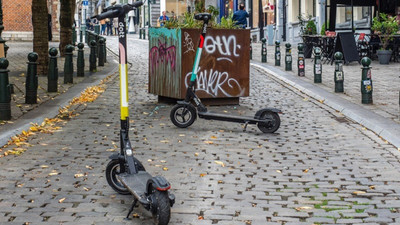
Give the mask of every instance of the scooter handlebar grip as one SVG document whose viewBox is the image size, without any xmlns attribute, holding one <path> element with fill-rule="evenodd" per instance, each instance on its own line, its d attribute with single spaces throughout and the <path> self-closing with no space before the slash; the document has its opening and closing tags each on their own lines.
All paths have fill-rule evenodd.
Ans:
<svg viewBox="0 0 400 225">
<path fill-rule="evenodd" d="M 141 6 L 142 4 L 143 6 L 143 1 L 137 1 L 135 2 L 131 3 L 133 4 L 128 4 L 132 7 L 137 8 Z"/>
</svg>

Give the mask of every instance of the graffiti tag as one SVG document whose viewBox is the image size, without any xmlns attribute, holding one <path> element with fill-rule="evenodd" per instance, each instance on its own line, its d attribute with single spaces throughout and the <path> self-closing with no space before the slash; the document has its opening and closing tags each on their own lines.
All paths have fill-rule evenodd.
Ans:
<svg viewBox="0 0 400 225">
<path fill-rule="evenodd" d="M 241 47 L 241 46 L 237 44 L 237 41 L 235 36 L 233 35 L 228 36 L 228 37 L 224 36 L 220 37 L 221 36 L 216 36 L 215 39 L 211 36 L 207 36 L 205 39 L 205 44 L 204 42 L 205 50 L 210 54 L 212 54 L 218 51 L 220 55 L 224 56 L 225 57 L 220 57 L 222 60 L 226 60 L 230 58 L 226 58 L 229 57 L 233 56 L 235 57 L 239 57 L 239 54 L 237 52 Z M 227 60 L 230 61 L 232 60 Z"/>
<path fill-rule="evenodd" d="M 156 46 L 152 47 L 149 53 L 150 60 L 151 66 L 151 71 L 154 72 L 160 65 L 167 65 L 169 64 L 171 69 L 175 72 L 176 60 L 176 47 L 172 45 L 173 46 L 166 47 L 166 43 L 161 43 L 160 39 L 158 42 L 159 43 L 158 47 Z"/>
<path fill-rule="evenodd" d="M 237 80 L 233 78 L 230 78 L 228 72 L 222 72 L 212 69 L 201 71 L 200 66 L 198 69 L 196 88 L 197 91 L 203 91 L 210 95 L 214 97 L 218 96 L 220 93 L 228 97 L 242 96 L 245 90 L 242 88 Z M 185 81 L 186 88 L 188 87 L 188 83 L 189 77 L 193 74 L 190 72 L 186 74 Z M 230 90 L 234 90 L 236 89 L 240 91 L 237 95 L 233 96 L 230 94 Z M 224 89 L 224 84 L 227 89 Z"/>
<path fill-rule="evenodd" d="M 185 37 L 183 46 L 187 48 L 187 50 L 183 53 L 185 54 L 190 51 L 191 51 L 195 52 L 194 47 L 193 41 L 189 34 L 190 33 L 184 32 L 184 35 Z"/>
</svg>

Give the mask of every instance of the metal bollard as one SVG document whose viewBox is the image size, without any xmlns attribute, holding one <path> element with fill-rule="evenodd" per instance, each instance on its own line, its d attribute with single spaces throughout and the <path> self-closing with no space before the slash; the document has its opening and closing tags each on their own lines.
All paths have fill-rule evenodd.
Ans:
<svg viewBox="0 0 400 225">
<path fill-rule="evenodd" d="M 96 64 L 96 49 L 97 47 L 95 39 L 94 41 L 93 39 L 90 43 L 90 54 L 89 58 L 90 66 L 89 65 L 90 69 L 90 72 L 96 72 L 97 69 Z"/>
<path fill-rule="evenodd" d="M 84 69 L 85 65 L 84 58 L 84 52 L 83 47 L 84 49 L 84 44 L 82 43 L 80 43 L 76 46 L 78 46 L 78 50 L 77 63 L 77 76 L 80 77 L 84 77 Z"/>
<path fill-rule="evenodd" d="M 142 28 L 139 28 L 139 39 L 142 39 Z"/>
<path fill-rule="evenodd" d="M 100 33 L 100 25 L 99 24 L 95 24 L 94 27 L 94 34 L 95 32 L 98 36 Z"/>
<path fill-rule="evenodd" d="M 337 52 L 334 54 L 335 62 L 335 74 L 334 78 L 335 86 L 335 92 L 337 93 L 344 92 L 344 84 L 343 86 L 344 81 L 343 64 L 343 55 L 341 52 Z"/>
<path fill-rule="evenodd" d="M 285 71 L 292 71 L 292 60 L 291 49 L 291 45 L 290 43 L 286 43 L 285 47 L 286 47 L 285 64 Z"/>
<path fill-rule="evenodd" d="M 75 26 L 73 26 L 72 29 L 72 43 L 75 47 L 75 45 L 77 41 L 77 34 Z"/>
<path fill-rule="evenodd" d="M 262 63 L 266 63 L 267 61 L 267 52 L 266 43 L 266 39 L 264 38 L 262 38 L 262 47 L 261 51 Z"/>
<path fill-rule="evenodd" d="M 373 95 L 373 88 L 371 72 L 371 67 L 369 67 L 371 63 L 371 61 L 368 57 L 364 57 L 363 59 L 362 57 L 361 64 L 363 65 L 362 70 L 361 90 L 362 98 L 362 103 L 365 104 L 372 104 L 373 102 L 372 93 Z"/>
<path fill-rule="evenodd" d="M 85 34 L 85 42 L 88 46 L 89 44 L 89 31 L 86 31 Z"/>
<path fill-rule="evenodd" d="M 278 39 L 275 43 L 275 66 L 280 66 L 281 55 L 280 54 L 280 42 Z"/>
<path fill-rule="evenodd" d="M 32 52 L 28 54 L 28 66 L 26 79 L 25 88 L 26 88 L 25 101 L 26 104 L 37 104 L 37 94 L 38 84 L 37 67 L 38 63 L 36 62 L 38 58 L 38 54 L 36 52 Z"/>
<path fill-rule="evenodd" d="M 314 60 L 314 83 L 321 83 L 322 81 L 322 70 L 321 53 L 321 48 L 317 47 L 315 47 L 314 50 L 315 59 Z"/>
<path fill-rule="evenodd" d="M 7 68 L 9 64 L 8 60 L 5 58 L 0 58 L 0 120 L 10 120 L 11 118 L 11 103 L 10 105 L 11 99 L 11 94 L 9 82 L 9 78 L 8 74 L 9 70 Z"/>
<path fill-rule="evenodd" d="M 107 60 L 107 47 L 106 43 L 107 39 L 103 38 L 104 42 L 104 49 L 103 47 L 104 51 L 104 61 L 106 64 Z"/>
<path fill-rule="evenodd" d="M 80 43 L 84 42 L 83 41 L 83 35 L 82 37 L 83 33 L 83 32 L 84 31 L 80 30 L 80 34 L 79 35 L 80 39 Z"/>
<path fill-rule="evenodd" d="M 98 43 L 99 47 L 98 52 L 98 66 L 104 66 L 104 39 L 102 38 L 100 38 Z"/>
<path fill-rule="evenodd" d="M 73 52 L 74 48 L 73 45 L 67 45 L 65 48 L 65 54 L 64 73 L 64 84 L 71 83 L 73 83 Z"/>
<path fill-rule="evenodd" d="M 250 60 L 252 60 L 252 38 L 250 38 Z"/>
<path fill-rule="evenodd" d="M 304 49 L 304 44 L 300 43 L 298 45 L 298 63 L 297 61 L 298 69 L 298 76 L 305 76 L 305 66 Z"/>
<path fill-rule="evenodd" d="M 57 92 L 58 90 L 58 72 L 57 61 L 57 57 L 56 57 L 58 53 L 57 49 L 53 47 L 54 48 L 50 48 L 49 53 L 50 55 L 48 73 L 48 92 Z"/>
<path fill-rule="evenodd" d="M 146 30 L 147 29 L 143 28 L 143 38 L 145 41 L 146 37 Z"/>
</svg>

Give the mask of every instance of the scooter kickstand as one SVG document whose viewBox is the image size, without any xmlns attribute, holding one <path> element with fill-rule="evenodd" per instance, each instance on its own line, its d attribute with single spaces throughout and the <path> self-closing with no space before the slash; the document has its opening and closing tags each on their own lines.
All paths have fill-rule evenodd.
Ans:
<svg viewBox="0 0 400 225">
<path fill-rule="evenodd" d="M 131 213 L 132 213 L 134 208 L 136 205 L 138 200 L 136 199 L 135 198 L 130 209 L 125 219 L 126 220 L 131 220 L 129 217 Z"/>
<path fill-rule="evenodd" d="M 248 122 L 247 120 L 244 125 L 243 132 L 245 132 L 247 128 Z"/>
</svg>

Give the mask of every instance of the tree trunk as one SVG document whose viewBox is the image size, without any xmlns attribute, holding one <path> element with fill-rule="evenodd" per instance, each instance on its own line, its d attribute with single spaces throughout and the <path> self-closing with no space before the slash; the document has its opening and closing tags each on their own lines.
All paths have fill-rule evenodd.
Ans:
<svg viewBox="0 0 400 225">
<path fill-rule="evenodd" d="M 73 19 L 74 13 L 73 9 L 75 4 L 75 0 L 61 0 L 60 17 L 60 42 L 59 47 L 61 56 L 64 56 L 65 46 L 69 44 L 72 44 L 72 33 Z"/>
<path fill-rule="evenodd" d="M 39 55 L 38 61 L 39 65 L 38 64 L 37 70 L 38 74 L 43 75 L 47 75 L 48 71 L 48 64 L 49 60 L 48 51 L 49 47 L 48 36 L 48 15 L 47 0 L 32 0 L 32 14 L 33 36 L 33 51 Z"/>
</svg>

